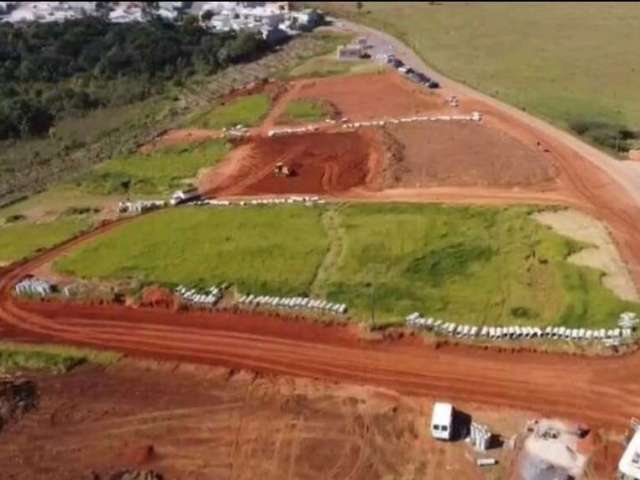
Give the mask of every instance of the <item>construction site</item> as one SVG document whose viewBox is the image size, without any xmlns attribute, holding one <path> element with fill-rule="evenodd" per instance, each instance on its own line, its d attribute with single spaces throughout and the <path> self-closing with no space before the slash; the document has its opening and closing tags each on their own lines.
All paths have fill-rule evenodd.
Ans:
<svg viewBox="0 0 640 480">
<path fill-rule="evenodd" d="M 67 276 L 54 272 L 54 262 L 161 209 L 230 207 L 240 217 L 244 206 L 351 204 L 419 203 L 570 208 L 602 224 L 608 255 L 603 270 L 614 263 L 612 288 L 626 301 L 637 304 L 640 281 L 640 195 L 627 186 L 633 177 L 603 154 L 558 131 L 449 80 L 437 88 L 425 87 L 390 68 L 381 73 L 266 82 L 252 89 L 270 93 L 271 109 L 258 126 L 225 130 L 181 128 L 167 131 L 140 149 L 144 154 L 164 145 L 189 145 L 224 137 L 234 146 L 219 164 L 199 171 L 193 187 L 176 192 L 170 199 L 120 204 L 121 216 L 27 259 L 0 269 L 0 338 L 39 343 L 58 343 L 118 351 L 130 358 L 109 368 L 84 366 L 62 377 L 33 376 L 40 389 L 40 405 L 11 418 L 4 430 L 0 461 L 5 478 L 108 478 L 120 468 L 162 472 L 162 478 L 369 479 L 521 479 L 525 480 L 639 478 L 638 424 L 631 419 L 640 415 L 640 386 L 631 381 L 640 369 L 636 312 L 620 311 L 607 329 L 583 326 L 483 325 L 437 322 L 425 312 L 405 312 L 405 326 L 386 330 L 367 328 L 365 320 L 350 322 L 350 305 L 338 298 L 316 298 L 308 294 L 270 295 L 248 290 L 230 295 L 230 285 L 154 285 L 137 301 L 74 301 Z M 327 117 L 304 125 L 281 123 L 287 105 L 298 100 L 323 102 L 331 107 Z M 571 350 L 546 351 L 550 342 L 599 345 L 583 356 Z M 323 266 L 339 256 L 329 248 Z"/>
</svg>

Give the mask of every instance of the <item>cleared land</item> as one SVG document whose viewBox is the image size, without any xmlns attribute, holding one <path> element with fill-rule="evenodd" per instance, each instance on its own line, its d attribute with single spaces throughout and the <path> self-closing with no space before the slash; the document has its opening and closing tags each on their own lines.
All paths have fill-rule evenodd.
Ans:
<svg viewBox="0 0 640 480">
<path fill-rule="evenodd" d="M 91 224 L 83 219 L 62 219 L 44 223 L 32 223 L 22 222 L 0 226 L 0 264 L 7 264 L 30 256 L 40 250 L 47 249 L 88 228 Z"/>
<path fill-rule="evenodd" d="M 227 103 L 216 107 L 209 112 L 198 116 L 190 122 L 190 126 L 199 128 L 218 129 L 233 127 L 240 124 L 246 127 L 256 126 L 268 113 L 271 103 L 270 97 L 265 94 L 255 94 L 250 96 L 239 97 L 231 100 Z"/>
<path fill-rule="evenodd" d="M 585 127 L 576 130 L 588 139 L 610 147 L 621 129 L 640 130 L 640 92 L 636 87 L 640 82 L 640 70 L 634 64 L 640 42 L 640 32 L 636 27 L 640 19 L 640 5 L 631 3 L 592 3 L 576 8 L 575 4 L 567 2 L 549 4 L 529 3 L 515 8 L 505 3 L 438 3 L 433 5 L 395 2 L 366 2 L 359 13 L 354 2 L 323 3 L 320 8 L 385 31 L 403 40 L 429 64 L 451 77 L 565 127 Z"/>
<path fill-rule="evenodd" d="M 343 192 L 366 183 L 372 157 L 381 154 L 365 135 L 359 132 L 337 133 L 319 133 L 274 137 L 256 137 L 232 152 L 224 161 L 233 170 L 222 175 L 215 169 L 203 176 L 200 185 L 201 190 L 216 195 L 230 195 L 237 194 L 248 195 L 270 193 L 326 193 Z M 294 171 L 293 175 L 288 177 L 276 177 L 273 173 L 273 169 L 280 161 Z"/>
<path fill-rule="evenodd" d="M 145 154 L 139 153 L 124 157 L 110 160 L 99 166 L 83 180 L 82 185 L 84 189 L 92 193 L 108 194 L 123 193 L 127 192 L 127 185 L 130 192 L 137 194 L 157 194 L 166 193 L 184 186 L 185 182 L 193 179 L 200 169 L 213 166 L 229 151 L 229 145 L 220 139 L 193 145 L 167 147 Z"/>
<path fill-rule="evenodd" d="M 557 173 L 553 163 L 539 151 L 524 144 L 502 131 L 482 124 L 467 122 L 429 122 L 408 124 L 390 128 L 390 132 L 401 147 L 401 160 L 392 166 L 392 177 L 396 179 L 393 186 L 417 188 L 442 185 L 457 186 L 493 186 L 506 187 L 517 186 L 526 187 L 535 186 L 539 187 L 553 181 Z"/>
<path fill-rule="evenodd" d="M 359 480 L 413 478 L 440 480 L 445 463 L 453 479 L 476 480 L 479 474 L 467 445 L 461 442 L 444 447 L 431 438 L 425 426 L 433 401 L 421 396 L 403 396 L 379 389 L 349 385 L 338 385 L 286 377 L 261 376 L 219 368 L 170 363 L 124 361 L 105 369 L 84 366 L 64 375 L 28 375 L 37 385 L 40 398 L 38 407 L 3 431 L 0 458 L 4 475 L 15 480 L 84 479 L 91 470 L 105 478 L 117 468 L 153 469 L 170 479 L 215 479 L 314 480 L 326 478 Z M 528 413 L 510 409 L 492 410 L 462 403 L 458 406 L 506 436 L 523 432 Z M 496 452 L 502 464 L 493 471 L 507 473 L 516 454 L 507 448 Z M 603 442 L 599 447 L 613 447 L 617 444 Z"/>
<path fill-rule="evenodd" d="M 405 205 L 354 205 L 311 209 L 306 207 L 229 209 L 179 209 L 152 215 L 126 225 L 57 261 L 55 267 L 62 273 L 85 277 L 108 278 L 136 277 L 150 282 L 199 284 L 204 285 L 226 281 L 236 283 L 241 291 L 280 294 L 311 293 L 349 304 L 354 320 L 369 319 L 373 294 L 377 324 L 396 323 L 405 315 L 415 310 L 447 319 L 478 324 L 557 324 L 575 326 L 609 325 L 623 310 L 639 310 L 638 304 L 622 301 L 600 283 L 603 272 L 569 263 L 565 259 L 580 249 L 581 244 L 556 234 L 528 217 L 529 210 L 522 208 L 500 209 Z M 335 216 L 332 224 L 321 219 L 322 214 Z M 330 260 L 323 261 L 330 251 Z"/>
</svg>

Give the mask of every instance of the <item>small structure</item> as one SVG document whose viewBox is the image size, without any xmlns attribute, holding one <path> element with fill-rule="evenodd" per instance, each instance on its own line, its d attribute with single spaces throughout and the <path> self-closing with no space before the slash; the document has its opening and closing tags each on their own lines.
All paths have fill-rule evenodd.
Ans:
<svg viewBox="0 0 640 480">
<path fill-rule="evenodd" d="M 337 52 L 337 59 L 342 61 L 349 60 L 356 60 L 362 58 L 363 52 L 362 47 L 358 45 L 343 45 L 338 47 Z"/>
<path fill-rule="evenodd" d="M 448 403 L 436 402 L 433 408 L 431 423 L 431 434 L 435 439 L 444 440 L 450 440 L 452 437 L 453 419 L 454 409 L 452 405 Z"/>
<path fill-rule="evenodd" d="M 618 467 L 620 480 L 640 480 L 640 428 L 636 427 L 635 433 L 628 445 L 619 462 Z"/>
</svg>

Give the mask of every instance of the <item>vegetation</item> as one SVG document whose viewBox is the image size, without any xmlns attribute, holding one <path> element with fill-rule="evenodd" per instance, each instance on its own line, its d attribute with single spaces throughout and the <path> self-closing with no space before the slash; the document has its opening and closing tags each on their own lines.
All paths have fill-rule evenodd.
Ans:
<svg viewBox="0 0 640 480">
<path fill-rule="evenodd" d="M 331 114 L 331 106 L 325 103 L 319 101 L 304 99 L 293 101 L 287 104 L 282 118 L 278 121 L 286 124 L 297 123 L 305 123 L 318 122 L 328 118 Z"/>
<path fill-rule="evenodd" d="M 290 70 L 286 76 L 291 79 L 305 77 L 321 77 L 370 73 L 376 73 L 382 71 L 384 67 L 368 60 L 338 61 L 335 56 L 335 52 L 311 58 Z"/>
<path fill-rule="evenodd" d="M 174 285 L 179 283 L 206 285 L 225 281 L 235 283 L 241 291 L 275 294 L 307 294 L 347 303 L 355 319 L 369 319 L 373 296 L 376 324 L 398 323 L 406 314 L 417 310 L 440 318 L 479 324 L 559 324 L 573 326 L 607 326 L 623 310 L 640 311 L 640 306 L 620 300 L 601 283 L 602 272 L 566 262 L 567 257 L 582 248 L 580 244 L 557 234 L 533 220 L 525 208 L 474 208 L 408 205 L 352 205 L 326 208 L 247 208 L 239 215 L 237 209 L 176 209 L 148 216 L 123 227 L 58 261 L 54 267 L 63 273 L 93 278 L 119 278 L 132 277 Z"/>
<path fill-rule="evenodd" d="M 269 96 L 265 94 L 253 94 L 255 95 L 244 96 L 234 99 L 228 103 L 218 106 L 211 111 L 198 116 L 190 124 L 195 127 L 211 129 L 219 129 L 233 127 L 240 124 L 246 127 L 250 127 L 258 125 L 267 114 L 271 105 L 271 101 Z"/>
<path fill-rule="evenodd" d="M 156 281 L 171 284 L 185 283 L 206 286 L 231 281 L 244 291 L 271 291 L 283 294 L 302 294 L 308 291 L 317 267 L 328 247 L 327 238 L 320 221 L 320 211 L 300 206 L 274 209 L 245 208 L 240 216 L 237 209 L 176 208 L 146 216 L 134 223 L 125 225 L 55 263 L 55 268 L 59 271 L 90 278 L 139 278 L 144 281 Z"/>
<path fill-rule="evenodd" d="M 42 249 L 49 248 L 71 237 L 88 228 L 90 224 L 86 219 L 75 217 L 57 220 L 46 223 L 32 223 L 22 222 L 8 225 L 0 226 L 0 264 L 9 263 L 28 257 Z"/>
<path fill-rule="evenodd" d="M 576 3 L 564 2 L 523 4 L 514 9 L 509 3 L 467 2 L 452 3 L 364 2 L 363 9 L 358 9 L 355 2 L 328 2 L 315 7 L 386 31 L 407 43 L 431 65 L 451 77 L 566 128 L 576 123 L 594 121 L 610 126 L 610 130 L 640 131 L 640 69 L 635 61 L 640 40 L 640 5 L 634 3 L 622 4 L 589 3 L 576 8 Z M 585 138 L 607 148 L 613 147 L 608 135 L 593 135 L 586 133 Z M 629 142 L 619 142 L 620 151 L 629 147 Z"/>
<path fill-rule="evenodd" d="M 6 23 L 0 26 L 0 139 L 23 137 L 48 132 L 56 117 L 83 112 L 107 105 L 122 105 L 141 100 L 157 92 L 167 80 L 183 79 L 199 71 L 211 73 L 230 65 L 253 58 L 267 47 L 254 33 L 210 32 L 191 22 L 180 24 L 159 21 L 129 24 L 113 24 L 98 18 L 87 18 L 61 23 L 34 23 L 24 26 L 16 26 Z"/>
<path fill-rule="evenodd" d="M 69 347 L 42 345 L 32 345 L 4 342 L 0 344 L 0 372 L 9 372 L 19 370 L 49 370 L 62 373 L 69 371 L 77 366 L 88 362 L 103 365 L 109 365 L 119 360 L 120 355 L 115 353 L 94 351 Z"/>
<path fill-rule="evenodd" d="M 194 177 L 201 168 L 214 165 L 229 151 L 229 146 L 224 140 L 216 140 L 195 145 L 169 147 L 157 150 L 147 155 L 139 153 L 107 161 L 97 167 L 81 181 L 86 191 L 93 193 L 106 194 L 125 193 L 129 191 L 133 193 L 146 195 L 166 193 L 184 186 L 184 181 Z"/>
</svg>

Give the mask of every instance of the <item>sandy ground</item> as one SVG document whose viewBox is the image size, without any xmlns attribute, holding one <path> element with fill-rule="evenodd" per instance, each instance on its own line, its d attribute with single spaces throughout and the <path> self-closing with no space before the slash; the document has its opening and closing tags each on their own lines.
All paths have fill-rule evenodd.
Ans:
<svg viewBox="0 0 640 480">
<path fill-rule="evenodd" d="M 536 220 L 550 227 L 558 233 L 595 246 L 584 249 L 568 258 L 570 262 L 580 265 L 596 268 L 605 272 L 603 283 L 618 295 L 621 299 L 632 301 L 639 301 L 640 297 L 628 270 L 619 253 L 605 225 L 589 216 L 575 210 L 568 210 L 539 212 L 533 215 Z"/>
<path fill-rule="evenodd" d="M 386 390 L 349 385 L 335 385 L 284 377 L 267 377 L 224 369 L 170 363 L 126 361 L 108 368 L 86 366 L 61 376 L 39 375 L 34 376 L 40 391 L 40 407 L 0 433 L 0 463 L 5 480 L 88 478 L 90 471 L 105 474 L 123 468 L 153 469 L 171 480 L 186 479 L 348 479 L 359 480 L 413 478 L 436 480 L 446 477 L 466 480 L 486 478 L 473 461 L 479 455 L 463 442 L 448 444 L 434 441 L 426 430 L 433 402 L 427 398 L 402 396 Z M 498 413 L 472 404 L 459 404 L 460 408 L 476 416 L 507 439 L 521 432 L 528 416 L 526 412 L 507 410 Z M 494 474 L 506 473 L 511 467 L 514 452 L 507 447 L 488 453 L 501 460 L 501 466 L 491 468 Z"/>
</svg>

